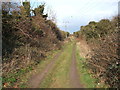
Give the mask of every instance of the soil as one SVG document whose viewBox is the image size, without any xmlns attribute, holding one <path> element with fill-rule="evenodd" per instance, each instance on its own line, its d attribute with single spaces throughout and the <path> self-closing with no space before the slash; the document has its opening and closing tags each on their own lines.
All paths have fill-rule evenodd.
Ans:
<svg viewBox="0 0 120 90">
<path fill-rule="evenodd" d="M 80 83 L 79 76 L 77 69 L 76 65 L 77 67 L 76 60 L 76 45 L 74 45 L 73 48 L 72 55 L 72 59 L 71 57 L 72 61 L 70 69 L 70 82 L 71 86 L 70 84 L 71 88 L 83 88 L 83 85 Z"/>
<path fill-rule="evenodd" d="M 58 57 L 59 59 L 59 55 L 60 56 L 62 52 L 61 52 L 57 54 L 56 54 L 53 59 L 54 60 L 50 60 L 52 61 L 44 68 L 43 72 L 41 72 L 37 74 L 32 76 L 28 82 L 29 89 L 30 88 L 39 88 L 39 86 L 43 79 L 46 77 L 50 70 L 52 70 L 53 67 L 55 62 L 57 59 Z"/>
</svg>

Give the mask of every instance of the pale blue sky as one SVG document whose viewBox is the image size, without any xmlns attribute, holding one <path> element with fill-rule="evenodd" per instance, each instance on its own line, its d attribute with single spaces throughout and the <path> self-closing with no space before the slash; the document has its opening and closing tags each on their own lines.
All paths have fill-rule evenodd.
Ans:
<svg viewBox="0 0 120 90">
<path fill-rule="evenodd" d="M 80 26 L 86 25 L 91 21 L 98 21 L 105 18 L 110 19 L 114 16 L 118 14 L 118 1 L 120 0 L 29 0 L 32 1 L 32 4 L 34 8 L 35 6 L 41 4 L 38 2 L 46 2 L 46 12 L 49 8 L 49 6 L 52 10 L 54 14 L 55 13 L 56 14 L 57 24 L 60 29 L 72 33 L 76 31 L 80 30 Z"/>
</svg>

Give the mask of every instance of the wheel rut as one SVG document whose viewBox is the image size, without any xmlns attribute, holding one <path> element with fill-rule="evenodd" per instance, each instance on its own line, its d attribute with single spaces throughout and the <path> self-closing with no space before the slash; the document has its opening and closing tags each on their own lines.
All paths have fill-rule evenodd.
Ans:
<svg viewBox="0 0 120 90">
<path fill-rule="evenodd" d="M 72 59 L 71 57 L 72 60 L 70 68 L 70 84 L 71 88 L 83 88 L 83 86 L 80 82 L 79 76 L 77 68 L 76 57 L 76 45 L 74 43 L 72 53 Z"/>
<path fill-rule="evenodd" d="M 51 60 L 51 62 L 44 68 L 42 72 L 39 73 L 32 76 L 31 77 L 28 82 L 28 86 L 31 88 L 39 88 L 39 86 L 45 77 L 48 75 L 49 71 L 53 69 L 54 65 L 54 64 L 59 57 L 61 55 L 62 51 L 61 52 L 56 54 L 53 58 L 53 60 Z"/>
</svg>

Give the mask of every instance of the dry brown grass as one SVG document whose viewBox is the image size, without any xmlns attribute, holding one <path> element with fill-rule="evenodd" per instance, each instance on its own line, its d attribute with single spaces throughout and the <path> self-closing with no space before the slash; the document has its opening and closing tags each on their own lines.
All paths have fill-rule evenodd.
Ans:
<svg viewBox="0 0 120 90">
<path fill-rule="evenodd" d="M 90 54 L 89 56 L 87 55 L 91 52 L 91 48 L 90 47 L 85 40 L 80 39 L 78 43 L 77 41 L 77 46 L 78 46 L 80 50 L 78 51 L 80 51 L 80 55 L 85 58 L 90 57 Z"/>
</svg>

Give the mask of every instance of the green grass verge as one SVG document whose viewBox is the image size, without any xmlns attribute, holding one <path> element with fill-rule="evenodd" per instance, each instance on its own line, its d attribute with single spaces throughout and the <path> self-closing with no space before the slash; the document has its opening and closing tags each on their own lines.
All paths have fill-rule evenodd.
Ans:
<svg viewBox="0 0 120 90">
<path fill-rule="evenodd" d="M 70 42 L 64 47 L 64 51 L 63 52 L 57 60 L 54 65 L 54 67 L 49 73 L 40 85 L 40 88 L 69 88 L 70 87 L 69 84 L 69 70 L 72 51 L 73 44 L 74 43 Z"/>
<path fill-rule="evenodd" d="M 23 75 L 33 69 L 32 68 L 31 66 L 30 66 L 23 69 L 18 70 L 20 71 L 10 73 L 6 76 L 8 77 L 3 77 L 2 79 L 2 83 L 6 83 L 7 85 L 7 87 L 13 87 L 15 84 L 16 83 L 18 82 Z M 19 84 L 17 84 L 17 85 L 18 85 Z"/>
<path fill-rule="evenodd" d="M 95 88 L 97 84 L 95 83 L 97 79 L 93 78 L 91 74 L 87 72 L 89 71 L 88 70 L 85 66 L 84 61 L 85 63 L 85 58 L 83 58 L 80 56 L 80 52 L 77 47 L 77 51 L 76 49 L 77 53 L 76 54 L 77 68 L 78 70 L 80 75 L 80 79 L 83 84 L 85 88 Z"/>
</svg>

